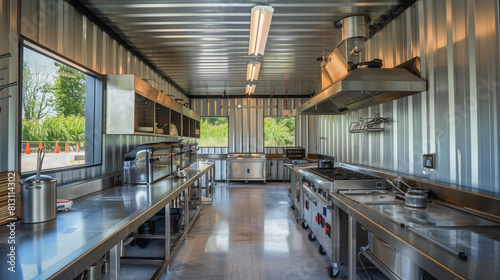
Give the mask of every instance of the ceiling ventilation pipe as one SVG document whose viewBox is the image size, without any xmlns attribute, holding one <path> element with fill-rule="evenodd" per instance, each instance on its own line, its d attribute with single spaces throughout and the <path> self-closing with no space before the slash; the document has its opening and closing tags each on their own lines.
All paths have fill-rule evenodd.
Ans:
<svg viewBox="0 0 500 280">
<path fill-rule="evenodd" d="M 338 45 L 346 45 L 340 49 L 344 49 L 346 53 L 344 55 L 346 62 L 359 63 L 359 53 L 363 50 L 365 42 L 369 39 L 369 30 L 370 18 L 366 16 L 350 16 L 339 21 L 340 25 L 342 37 L 342 42 Z"/>
</svg>

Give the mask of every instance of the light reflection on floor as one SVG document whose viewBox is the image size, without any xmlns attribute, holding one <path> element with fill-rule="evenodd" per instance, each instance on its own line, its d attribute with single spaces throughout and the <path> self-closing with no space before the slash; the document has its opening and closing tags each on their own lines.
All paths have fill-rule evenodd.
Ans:
<svg viewBox="0 0 500 280">
<path fill-rule="evenodd" d="M 204 209 L 200 218 L 191 231 L 187 240 L 174 258 L 170 266 L 169 274 L 161 279 L 321 279 L 329 279 L 325 269 L 329 264 L 328 259 L 320 255 L 317 250 L 317 242 L 311 243 L 307 238 L 308 231 L 301 228 L 300 224 L 295 222 L 295 212 L 291 210 L 287 195 L 288 183 L 246 184 L 232 184 L 228 186 L 219 182 L 215 189 L 213 205 Z"/>
<path fill-rule="evenodd" d="M 291 210 L 287 194 L 289 183 L 245 184 L 225 184 L 219 182 L 215 188 L 213 204 L 204 208 L 200 217 L 191 230 L 188 237 L 172 260 L 168 274 L 162 275 L 162 279 L 170 280 L 177 279 L 278 279 L 329 279 L 326 268 L 329 264 L 328 258 L 318 253 L 318 242 L 309 242 L 306 235 L 310 232 L 301 228 L 300 224 L 295 222 L 295 211 Z M 153 265 L 121 265 L 121 279 L 149 279 L 157 268 Z M 154 248 L 155 244 L 162 244 L 161 239 L 153 243 L 144 253 L 156 251 L 161 252 L 161 248 Z M 110 279 L 107 274 L 103 279 Z"/>
</svg>

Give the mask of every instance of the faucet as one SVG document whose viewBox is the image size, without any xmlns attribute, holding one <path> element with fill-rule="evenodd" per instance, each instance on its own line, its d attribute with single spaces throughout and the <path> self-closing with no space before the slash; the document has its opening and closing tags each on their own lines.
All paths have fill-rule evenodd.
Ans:
<svg viewBox="0 0 500 280">
<path fill-rule="evenodd" d="M 408 189 L 414 188 L 408 184 L 404 181 L 405 178 L 400 176 L 396 178 L 393 181 L 395 185 L 399 188 L 401 188 L 401 184 L 405 185 L 407 188 Z"/>
</svg>

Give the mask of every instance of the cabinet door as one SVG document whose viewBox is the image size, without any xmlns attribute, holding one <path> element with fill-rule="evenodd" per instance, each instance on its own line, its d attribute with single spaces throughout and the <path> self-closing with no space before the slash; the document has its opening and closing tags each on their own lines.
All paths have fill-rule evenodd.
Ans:
<svg viewBox="0 0 500 280">
<path fill-rule="evenodd" d="M 243 162 L 232 162 L 228 161 L 227 164 L 227 172 L 228 180 L 245 180 L 246 176 L 246 172 L 245 163 Z"/>
<path fill-rule="evenodd" d="M 248 161 L 246 164 L 246 171 L 245 169 L 247 181 L 248 180 L 265 180 L 266 176 L 265 171 L 265 162 L 263 161 Z"/>
</svg>

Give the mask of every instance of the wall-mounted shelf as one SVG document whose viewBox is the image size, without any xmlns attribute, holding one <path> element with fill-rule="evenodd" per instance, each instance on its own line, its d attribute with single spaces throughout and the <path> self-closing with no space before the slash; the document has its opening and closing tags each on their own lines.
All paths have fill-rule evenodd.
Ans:
<svg viewBox="0 0 500 280">
<path fill-rule="evenodd" d="M 191 122 L 199 124 L 200 118 L 196 113 L 185 107 L 166 94 L 153 87 L 146 82 L 133 75 L 107 75 L 106 110 L 106 134 L 128 134 L 158 136 L 177 137 L 200 138 L 190 131 Z"/>
<path fill-rule="evenodd" d="M 389 118 L 383 118 L 377 113 L 375 117 L 373 118 L 360 118 L 358 122 L 352 122 L 349 127 L 349 132 L 352 133 L 373 132 L 383 132 L 385 128 L 380 125 L 382 124 L 389 121 Z"/>
</svg>

